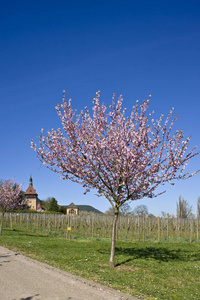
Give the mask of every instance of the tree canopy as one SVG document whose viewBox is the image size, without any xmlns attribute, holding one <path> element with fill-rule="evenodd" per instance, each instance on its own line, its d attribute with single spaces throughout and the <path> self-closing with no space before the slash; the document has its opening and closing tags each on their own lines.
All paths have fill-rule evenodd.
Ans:
<svg viewBox="0 0 200 300">
<path fill-rule="evenodd" d="M 53 197 L 49 197 L 44 201 L 42 201 L 42 206 L 46 211 L 57 212 L 59 211 L 59 206 L 57 200 Z"/>
<path fill-rule="evenodd" d="M 148 209 L 146 205 L 138 205 L 138 207 L 137 205 L 133 211 L 134 214 L 140 216 L 145 216 L 143 215 L 148 216 Z"/>
<path fill-rule="evenodd" d="M 4 212 L 9 211 L 15 210 L 24 205 L 23 195 L 22 194 L 21 189 L 21 185 L 18 184 L 13 182 L 12 178 L 11 180 L 1 180 L 0 185 L 0 209 L 4 211 Z"/>
<path fill-rule="evenodd" d="M 121 216 L 126 216 L 131 213 L 131 209 L 130 205 L 126 202 L 121 206 L 120 207 L 119 212 Z M 111 207 L 105 212 L 105 214 L 110 215 L 114 215 L 115 213 L 114 209 L 115 208 Z"/>
<path fill-rule="evenodd" d="M 190 206 L 187 200 L 184 200 L 184 198 L 180 196 L 179 195 L 179 200 L 177 204 L 177 217 L 183 218 L 187 218 L 191 215 L 192 211 L 192 206 Z"/>
<path fill-rule="evenodd" d="M 3 222 L 4 214 L 5 212 L 14 210 L 20 208 L 18 207 L 23 207 L 25 204 L 23 197 L 23 195 L 21 191 L 21 186 L 23 186 L 16 183 L 13 183 L 13 179 L 8 179 L 10 180 L 1 180 L 0 183 L 0 210 L 4 211 L 3 212 L 1 220 L 0 231 L 0 235 L 1 237 L 3 226 Z"/>
</svg>

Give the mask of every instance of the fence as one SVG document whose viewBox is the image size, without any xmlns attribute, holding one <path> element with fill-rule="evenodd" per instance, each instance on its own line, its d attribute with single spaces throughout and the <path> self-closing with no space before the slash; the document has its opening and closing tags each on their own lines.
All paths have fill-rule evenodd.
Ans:
<svg viewBox="0 0 200 300">
<path fill-rule="evenodd" d="M 9 228 L 13 228 L 26 230 L 30 230 L 41 233 L 70 238 L 80 235 L 92 237 L 110 238 L 112 229 L 112 216 L 104 215 L 87 214 L 79 215 L 66 215 L 34 213 L 35 214 L 27 213 L 5 213 L 4 218 L 4 227 Z M 118 222 L 116 238 L 120 240 L 137 241 L 170 241 L 174 240 L 182 241 L 199 241 L 199 226 L 200 220 L 197 218 L 184 219 L 167 217 L 163 218 L 158 217 L 154 218 L 129 215 L 126 217 L 120 216 Z M 0 218 L 2 218 L 2 213 L 0 213 Z"/>
</svg>

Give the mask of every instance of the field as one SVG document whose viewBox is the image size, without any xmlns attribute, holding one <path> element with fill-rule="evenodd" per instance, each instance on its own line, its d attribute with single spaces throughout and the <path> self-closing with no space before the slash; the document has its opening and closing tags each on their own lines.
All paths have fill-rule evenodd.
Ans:
<svg viewBox="0 0 200 300">
<path fill-rule="evenodd" d="M 32 213 L 6 213 L 4 217 L 4 227 L 9 228 L 15 228 L 57 236 L 71 238 L 81 235 L 89 237 L 111 238 L 112 223 L 113 219 L 112 216 L 105 215 L 85 214 L 76 216 L 72 215 L 46 214 Z M 131 215 L 126 217 L 120 216 L 118 222 L 117 239 L 129 241 L 143 241 L 141 242 L 150 241 L 152 242 L 157 241 L 185 241 L 190 242 L 199 241 L 200 225 L 199 227 L 200 220 L 196 218 L 187 219 L 173 218 L 168 217 L 164 218 L 155 217 L 153 218 L 143 216 L 141 217 Z M 0 212 L 0 221 L 3 215 Z"/>
<path fill-rule="evenodd" d="M 67 238 L 58 235 L 46 234 L 36 231 L 26 229 L 14 228 L 4 228 L 2 236 L 0 238 L 0 244 L 8 248 L 19 252 L 32 258 L 46 263 L 53 266 L 94 281 L 136 296 L 140 299 L 163 299 L 167 300 L 174 299 L 200 299 L 199 287 L 200 285 L 200 243 L 196 242 L 169 242 L 150 241 L 141 242 L 135 241 L 125 241 L 117 240 L 116 247 L 116 266 L 113 270 L 109 267 L 110 239 L 97 237 L 89 237 L 78 234 Z"/>
</svg>

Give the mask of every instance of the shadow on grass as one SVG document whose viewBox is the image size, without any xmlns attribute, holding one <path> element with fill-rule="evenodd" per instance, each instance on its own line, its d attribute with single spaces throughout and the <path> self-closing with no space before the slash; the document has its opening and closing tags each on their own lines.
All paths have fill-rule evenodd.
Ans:
<svg viewBox="0 0 200 300">
<path fill-rule="evenodd" d="M 35 237 L 36 238 L 40 237 L 45 238 L 49 237 L 48 235 L 37 233 L 39 232 L 33 233 L 28 232 L 18 229 L 9 229 L 5 228 L 4 230 L 3 228 L 4 233 L 5 231 L 7 236 L 12 235 L 16 233 L 16 235 L 23 236 Z"/>
<path fill-rule="evenodd" d="M 164 247 L 138 247 L 140 248 L 133 247 L 129 248 L 123 247 L 116 247 L 115 251 L 116 257 L 121 255 L 126 256 L 128 256 L 127 259 L 117 265 L 119 265 L 132 261 L 136 259 L 153 259 L 153 260 L 166 262 L 171 261 L 196 261 L 200 260 L 200 253 L 198 252 L 191 253 L 190 251 L 182 250 L 183 249 L 170 250 Z M 102 250 L 102 249 L 98 251 L 102 254 L 107 254 L 108 250 Z"/>
</svg>

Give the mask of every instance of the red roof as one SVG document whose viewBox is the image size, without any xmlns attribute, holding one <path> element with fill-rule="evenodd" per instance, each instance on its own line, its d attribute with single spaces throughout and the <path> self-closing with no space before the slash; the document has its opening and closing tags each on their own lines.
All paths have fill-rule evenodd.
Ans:
<svg viewBox="0 0 200 300">
<path fill-rule="evenodd" d="M 77 208 L 77 207 L 73 202 L 68 206 L 66 207 L 68 208 Z"/>
<path fill-rule="evenodd" d="M 33 195 L 33 194 L 37 195 L 36 191 L 31 184 L 30 184 L 28 188 L 25 193 L 26 195 L 28 194 L 31 195 L 29 194 Z"/>
</svg>

